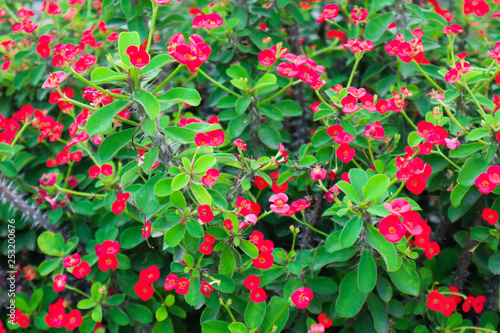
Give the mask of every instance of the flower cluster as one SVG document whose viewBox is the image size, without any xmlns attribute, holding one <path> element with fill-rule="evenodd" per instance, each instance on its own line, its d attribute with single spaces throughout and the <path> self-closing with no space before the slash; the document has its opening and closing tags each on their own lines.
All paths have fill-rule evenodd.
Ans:
<svg viewBox="0 0 500 333">
<path fill-rule="evenodd" d="M 406 189 L 415 194 L 421 194 L 425 190 L 426 186 L 426 182 L 428 178 L 432 173 L 432 168 L 430 164 L 426 163 L 420 158 L 413 158 L 414 153 L 411 149 L 407 149 L 407 154 L 403 157 L 398 157 L 396 161 L 395 166 L 399 169 L 396 174 L 397 179 L 403 182 L 406 182 Z"/>
<path fill-rule="evenodd" d="M 422 63 L 425 64 L 430 62 L 423 56 L 424 49 L 422 39 L 424 32 L 420 29 L 413 30 L 413 35 L 414 39 L 409 42 L 405 42 L 403 34 L 398 34 L 395 39 L 390 42 L 389 44 L 385 45 L 385 49 L 388 54 L 394 56 L 398 56 L 401 61 L 408 63 L 414 60 L 418 63 Z"/>
<path fill-rule="evenodd" d="M 260 252 L 257 258 L 253 260 L 253 264 L 255 268 L 262 269 L 269 269 L 273 264 L 274 258 L 272 254 L 274 249 L 274 245 L 272 241 L 268 240 L 264 240 L 264 236 L 261 232 L 254 230 L 250 236 L 249 239 L 252 243 L 256 245 Z"/>
<path fill-rule="evenodd" d="M 60 299 L 55 303 L 50 305 L 48 313 L 44 318 L 45 322 L 48 325 L 46 326 L 58 328 L 64 327 L 68 330 L 74 330 L 79 327 L 82 323 L 82 317 L 80 311 L 76 309 L 74 309 L 66 313 L 66 303 L 64 299 Z"/>
<path fill-rule="evenodd" d="M 336 155 L 343 163 L 347 163 L 353 159 L 355 155 L 355 150 L 350 147 L 349 143 L 354 141 L 355 137 L 344 131 L 343 125 L 332 125 L 327 128 L 327 134 L 339 145 L 336 150 Z"/>
<path fill-rule="evenodd" d="M 220 27 L 223 23 L 223 21 L 219 14 L 215 13 L 212 13 L 207 15 L 203 14 L 194 17 L 192 22 L 193 24 L 192 28 L 195 29 L 205 28 L 206 29 L 215 29 Z"/>
<path fill-rule="evenodd" d="M 135 284 L 134 288 L 134 292 L 140 297 L 142 301 L 147 301 L 152 297 L 154 293 L 154 289 L 152 284 L 159 279 L 160 275 L 159 268 L 154 265 L 150 267 L 141 271 L 139 277 L 139 281 Z"/>
<path fill-rule="evenodd" d="M 440 311 L 445 317 L 450 317 L 457 308 L 458 304 L 460 304 L 462 300 L 462 296 L 465 299 L 461 309 L 465 312 L 469 312 L 472 307 L 476 313 L 482 312 L 485 300 L 487 299 L 483 296 L 473 297 L 472 296 L 466 297 L 460 294 L 458 288 L 451 286 L 446 288 L 437 288 L 433 291 L 429 293 L 427 301 L 427 307 L 431 310 L 438 312 Z M 450 291 L 439 291 L 442 289 L 447 289 Z M 452 295 L 447 297 L 446 295 Z"/>
<path fill-rule="evenodd" d="M 190 283 L 188 279 L 182 277 L 180 278 L 175 274 L 169 274 L 166 278 L 165 284 L 164 285 L 164 289 L 168 291 L 172 290 L 176 289 L 175 290 L 178 294 L 185 295 L 189 292 Z"/>
<path fill-rule="evenodd" d="M 111 241 L 107 240 L 102 243 L 95 246 L 95 253 L 98 257 L 98 266 L 101 271 L 106 271 L 109 269 L 115 270 L 118 265 L 118 261 L 116 257 L 120 249 L 120 243 L 116 241 Z"/>
<path fill-rule="evenodd" d="M 248 289 L 250 290 L 250 300 L 255 303 L 260 303 L 265 301 L 267 297 L 267 295 L 264 289 L 259 287 L 261 283 L 261 282 L 260 278 L 254 275 L 249 275 L 243 282 L 244 286 Z"/>
<path fill-rule="evenodd" d="M 500 166 L 492 166 L 488 168 L 486 173 L 482 173 L 475 179 L 475 184 L 481 193 L 487 194 L 495 190 L 500 183 Z"/>
<path fill-rule="evenodd" d="M 191 72 L 195 72 L 197 68 L 201 66 L 208 58 L 212 50 L 210 46 L 206 44 L 203 38 L 196 34 L 192 34 L 189 38 L 190 44 L 185 42 L 183 34 L 179 33 L 171 37 L 167 54 L 171 55 L 180 63 L 186 65 Z"/>
</svg>

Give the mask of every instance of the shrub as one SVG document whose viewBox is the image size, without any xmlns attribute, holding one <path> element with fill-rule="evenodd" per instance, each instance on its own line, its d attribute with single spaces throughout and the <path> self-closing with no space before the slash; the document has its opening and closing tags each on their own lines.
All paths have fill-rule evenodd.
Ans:
<svg viewBox="0 0 500 333">
<path fill-rule="evenodd" d="M 471 0 L 441 4 L 436 1 L 338 1 L 332 2 L 265 1 L 172 2 L 168 0 L 45 1 L 43 5 L 1 0 L 2 42 L 0 141 L 0 211 L 5 291 L 0 298 L 7 306 L 1 330 L 107 332 L 316 332 L 333 331 L 348 332 L 496 332 L 499 322 L 500 231 L 498 221 L 500 185 L 499 145 L 500 133 L 500 99 L 496 94 L 499 80 L 498 1 Z"/>
</svg>

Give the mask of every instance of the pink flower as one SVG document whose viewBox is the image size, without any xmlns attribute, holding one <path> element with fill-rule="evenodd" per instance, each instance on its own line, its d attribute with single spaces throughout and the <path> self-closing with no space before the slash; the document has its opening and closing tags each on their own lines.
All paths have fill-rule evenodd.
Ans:
<svg viewBox="0 0 500 333">
<path fill-rule="evenodd" d="M 311 170 L 311 176 L 312 180 L 316 181 L 318 180 L 322 180 L 326 178 L 327 172 L 325 168 L 324 170 L 321 166 L 317 165 L 314 169 Z"/>
<path fill-rule="evenodd" d="M 210 187 L 214 185 L 215 183 L 219 178 L 220 173 L 219 173 L 218 169 L 214 168 L 209 168 L 211 169 L 207 170 L 206 175 L 202 177 L 201 181 L 205 186 Z"/>
<path fill-rule="evenodd" d="M 458 69 L 452 68 L 445 74 L 445 80 L 449 83 L 454 83 L 461 79 L 461 76 L 457 70 Z"/>
<path fill-rule="evenodd" d="M 298 308 L 302 309 L 306 308 L 309 304 L 313 297 L 313 293 L 311 289 L 304 287 L 302 287 L 298 289 L 292 294 L 291 298 L 293 302 Z"/>
<path fill-rule="evenodd" d="M 50 88 L 53 89 L 58 88 L 60 83 L 61 83 L 67 78 L 67 74 L 62 71 L 56 71 L 58 72 L 51 73 L 46 80 L 42 86 L 42 89 Z"/>
<path fill-rule="evenodd" d="M 154 0 L 152 1 L 160 5 L 165 5 L 169 3 L 170 3 L 171 0 Z"/>
<path fill-rule="evenodd" d="M 343 107 L 343 112 L 346 113 L 352 113 L 357 111 L 361 108 L 357 105 L 357 100 L 354 96 L 350 95 L 348 95 L 342 99 L 341 102 L 341 103 Z"/>
<path fill-rule="evenodd" d="M 269 200 L 269 201 L 274 203 L 270 205 L 271 210 L 276 213 L 279 214 L 283 214 L 287 213 L 290 207 L 289 206 L 289 205 L 285 203 L 288 201 L 288 197 L 286 194 L 282 193 L 277 193 L 279 194 L 272 195 Z"/>
<path fill-rule="evenodd" d="M 247 150 L 247 146 L 244 142 L 243 140 L 239 139 L 238 139 L 233 142 L 233 145 L 237 147 L 243 151 L 246 151 Z"/>
<path fill-rule="evenodd" d="M 260 52 L 258 57 L 260 62 L 263 66 L 271 66 L 276 61 L 276 57 L 275 53 L 271 50 L 270 49 L 266 49 Z"/>
<path fill-rule="evenodd" d="M 325 326 L 323 324 L 319 323 L 320 324 L 314 324 L 312 325 L 310 330 L 306 333 L 324 333 L 325 331 Z"/>
<path fill-rule="evenodd" d="M 392 214 L 399 217 L 408 212 L 411 210 L 411 206 L 409 202 L 407 200 L 403 199 L 394 199 L 390 204 L 388 203 L 384 203 L 384 207 Z"/>
<path fill-rule="evenodd" d="M 456 149 L 460 147 L 461 143 L 458 139 L 459 138 L 455 138 L 449 139 L 450 138 L 445 138 L 446 146 L 451 150 L 452 150 Z"/>
</svg>

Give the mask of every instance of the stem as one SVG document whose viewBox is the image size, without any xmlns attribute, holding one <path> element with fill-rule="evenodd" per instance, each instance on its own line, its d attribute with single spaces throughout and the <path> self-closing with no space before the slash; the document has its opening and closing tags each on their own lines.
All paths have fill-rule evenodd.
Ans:
<svg viewBox="0 0 500 333">
<path fill-rule="evenodd" d="M 469 329 L 477 331 L 477 330 L 486 332 L 497 333 L 497 331 L 484 328 L 478 327 L 467 326 L 463 326 L 461 327 L 457 327 L 450 330 L 454 331 L 459 330 L 464 330 Z"/>
<path fill-rule="evenodd" d="M 293 77 L 288 84 L 276 93 L 270 97 L 257 103 L 258 106 L 266 103 L 271 101 L 275 98 L 280 95 L 284 92 L 289 88 L 294 85 L 298 84 L 299 83 L 303 81 L 299 80 L 298 80 L 294 82 L 293 81 Z"/>
<path fill-rule="evenodd" d="M 324 20 L 334 25 L 338 28 L 342 30 L 343 32 L 347 34 L 349 33 L 346 29 L 339 25 L 336 21 L 327 19 Z"/>
<path fill-rule="evenodd" d="M 358 161 L 357 163 L 354 159 L 350 160 L 354 163 L 352 164 L 355 164 L 357 168 L 361 169 L 363 168 L 359 165 Z"/>
<path fill-rule="evenodd" d="M 55 88 L 60 95 L 62 99 L 73 104 L 82 108 L 85 108 L 92 111 L 98 110 L 96 108 L 82 103 L 75 100 L 69 98 L 61 91 L 60 87 Z"/>
<path fill-rule="evenodd" d="M 67 193 L 74 195 L 82 196 L 87 197 L 94 197 L 103 198 L 107 196 L 103 194 L 98 194 L 83 192 L 71 190 L 70 189 L 60 188 L 60 187 L 56 185 L 56 189 L 59 191 Z"/>
<path fill-rule="evenodd" d="M 222 85 L 213 79 L 209 76 L 204 71 L 199 68 L 197 68 L 198 73 L 199 73 L 207 79 L 218 87 L 239 98 L 241 98 L 243 97 L 239 94 L 233 91 Z"/>
<path fill-rule="evenodd" d="M 433 80 L 425 73 L 418 63 L 413 59 L 412 58 L 412 62 L 428 81 L 437 89 L 441 92 L 444 93 L 444 90 Z"/>
<path fill-rule="evenodd" d="M 463 85 L 467 91 L 473 99 L 474 102 L 478 108 L 478 111 L 484 119 L 486 116 L 483 109 L 482 108 L 475 95 L 474 94 L 465 82 L 463 82 Z"/>
<path fill-rule="evenodd" d="M 92 296 L 87 294 L 86 293 L 82 291 L 77 288 L 66 285 L 65 288 L 69 290 L 71 290 L 77 292 L 82 295 L 88 298 L 92 299 Z"/>
<path fill-rule="evenodd" d="M 11 142 L 10 146 L 14 146 L 16 143 L 20 138 L 22 134 L 25 130 L 29 124 L 28 120 L 26 120 L 22 127 L 16 135 L 12 142 Z"/>
<path fill-rule="evenodd" d="M 390 202 L 391 201 L 401 192 L 404 187 L 406 183 L 406 181 L 405 181 L 401 183 L 399 188 L 398 189 L 390 198 L 386 200 L 386 202 Z M 377 200 L 378 202 L 378 199 Z"/>
<path fill-rule="evenodd" d="M 165 86 L 172 78 L 174 76 L 182 69 L 183 64 L 179 64 L 179 66 L 163 81 L 158 87 L 154 89 L 152 93 L 153 95 L 155 94 Z"/>
<path fill-rule="evenodd" d="M 368 144 L 369 142 L 369 146 L 368 148 L 371 161 L 373 166 L 375 165 L 375 161 L 371 147 L 372 138 L 371 137 L 369 141 Z"/>
<path fill-rule="evenodd" d="M 337 111 L 337 109 L 333 107 L 325 101 L 319 92 L 319 90 L 315 90 L 315 92 L 318 97 L 321 101 L 321 102 L 334 111 Z"/>
<path fill-rule="evenodd" d="M 436 145 L 436 148 L 439 155 L 440 155 L 452 165 L 459 171 L 461 170 L 458 166 L 442 153 L 438 145 Z"/>
<path fill-rule="evenodd" d="M 292 215 L 292 218 L 301 224 L 302 224 L 314 231 L 326 237 L 328 237 L 328 234 L 325 233 L 308 224 L 307 222 L 299 220 L 295 215 Z"/>
<path fill-rule="evenodd" d="M 152 39 L 152 35 L 153 35 L 156 17 L 157 16 L 158 6 L 159 5 L 152 1 L 153 10 L 152 14 L 151 25 L 148 38 L 146 49 L 146 52 L 149 53 L 150 48 Z"/>
<path fill-rule="evenodd" d="M 288 300 L 288 301 L 280 311 L 276 317 L 274 319 L 269 327 L 270 327 L 270 330 L 265 333 L 267 333 L 271 332 L 275 324 L 283 314 L 290 305 L 291 303 L 291 299 Z"/>
<path fill-rule="evenodd" d="M 350 87 L 355 73 L 359 63 L 362 58 L 362 55 L 358 56 L 356 54 L 356 58 L 355 63 L 353 68 L 348 82 L 347 87 L 348 88 Z"/>
<path fill-rule="evenodd" d="M 413 127 L 418 131 L 418 128 L 413 122 L 407 115 L 405 111 L 402 109 L 401 108 L 401 112 L 405 118 L 412 126 Z"/>
<path fill-rule="evenodd" d="M 493 81 L 500 71 L 500 69 L 497 69 L 494 73 L 484 84 L 477 88 L 472 91 L 474 92 L 478 92 L 485 88 L 488 85 Z"/>
<path fill-rule="evenodd" d="M 136 126 L 136 128 L 140 124 L 134 121 L 129 120 L 117 115 L 117 116 L 113 117 L 116 119 L 122 122 L 123 123 L 130 124 L 128 125 Z"/>
<path fill-rule="evenodd" d="M 71 67 L 70 68 L 71 72 L 80 80 L 92 87 L 103 93 L 117 98 L 124 99 L 128 99 L 131 97 L 125 95 L 113 93 L 91 82 L 82 76 L 78 73 Z"/>
</svg>

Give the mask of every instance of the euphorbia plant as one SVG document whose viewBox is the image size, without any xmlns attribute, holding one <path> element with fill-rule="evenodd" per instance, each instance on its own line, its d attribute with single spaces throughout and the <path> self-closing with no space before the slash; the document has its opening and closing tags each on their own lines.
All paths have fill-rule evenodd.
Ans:
<svg viewBox="0 0 500 333">
<path fill-rule="evenodd" d="M 487 1 L 465 1 L 450 12 L 434 1 L 416 4 L 395 1 L 337 2 L 333 4 L 292 2 L 260 3 L 201 2 L 189 10 L 188 2 L 152 1 L 74 1 L 44 2 L 40 21 L 30 7 L 0 3 L 13 28 L 1 43 L 5 57 L 2 74 L 4 97 L 12 105 L 0 117 L 0 199 L 15 209 L 1 209 L 0 216 L 19 230 L 16 249 L 2 248 L 8 254 L 19 252 L 11 268 L 19 285 L 8 329 L 17 330 L 131 331 L 136 327 L 155 332 L 322 332 L 335 326 L 343 332 L 432 332 L 495 332 L 498 322 L 499 229 L 500 189 L 498 149 L 500 134 L 497 88 L 499 46 L 495 44 L 495 15 Z M 23 191 L 32 193 L 33 206 L 21 195 Z"/>
</svg>

